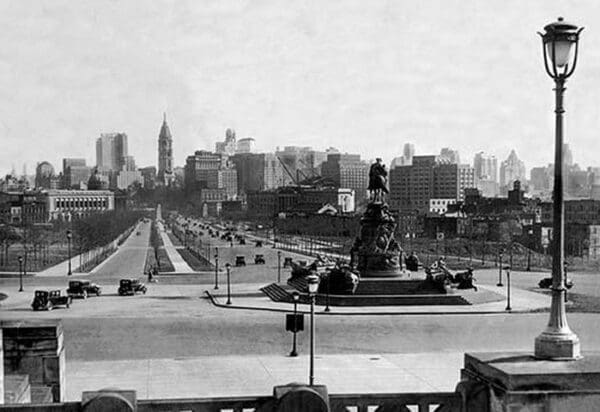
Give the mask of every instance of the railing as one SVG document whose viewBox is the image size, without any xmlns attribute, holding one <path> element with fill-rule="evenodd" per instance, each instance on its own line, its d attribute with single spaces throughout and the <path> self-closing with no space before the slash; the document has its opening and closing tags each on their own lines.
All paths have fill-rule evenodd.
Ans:
<svg viewBox="0 0 600 412">
<path fill-rule="evenodd" d="M 460 412 L 462 407 L 462 403 L 460 394 L 456 392 L 435 392 L 433 393 L 411 393 L 389 394 L 337 395 L 330 395 L 329 398 L 331 412 L 368 412 L 377 410 L 402 412 L 406 411 L 417 412 Z"/>
<path fill-rule="evenodd" d="M 331 412 L 366 412 L 378 410 L 406 412 L 404 411 L 421 412 L 461 412 L 461 399 L 460 394 L 453 392 L 439 392 L 437 393 L 366 394 L 329 395 L 330 408 Z M 241 397 L 219 398 L 183 399 L 139 400 L 137 404 L 137 412 L 254 412 L 274 411 L 275 400 L 272 396 L 267 397 Z M 0 405 L 0 411 L 31 412 L 78 412 L 83 410 L 80 402 L 69 402 L 43 405 L 26 404 L 22 405 Z"/>
</svg>

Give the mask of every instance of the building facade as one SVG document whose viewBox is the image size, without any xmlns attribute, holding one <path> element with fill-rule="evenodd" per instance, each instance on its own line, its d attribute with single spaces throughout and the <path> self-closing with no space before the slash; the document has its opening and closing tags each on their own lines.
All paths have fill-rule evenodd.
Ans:
<svg viewBox="0 0 600 412">
<path fill-rule="evenodd" d="M 281 150 L 277 149 L 276 155 L 298 183 L 321 175 L 321 164 L 327 160 L 327 153 L 323 151 L 317 151 L 312 149 L 312 147 L 286 146 Z"/>
<path fill-rule="evenodd" d="M 159 184 L 170 186 L 172 184 L 174 179 L 173 170 L 173 151 L 172 146 L 173 142 L 171 133 L 167 121 L 165 112 L 158 139 L 158 170 L 157 177 Z"/>
<path fill-rule="evenodd" d="M 237 178 L 238 194 L 242 195 L 252 192 L 258 192 L 277 188 L 285 185 L 290 181 L 276 155 L 272 153 L 246 153 L 233 155 L 230 159 L 237 171 Z"/>
<path fill-rule="evenodd" d="M 506 193 L 511 188 L 514 181 L 518 180 L 524 182 L 526 181 L 526 171 L 524 162 L 519 159 L 514 149 L 511 151 L 507 159 L 501 163 L 500 170 L 500 187 L 502 193 Z"/>
<path fill-rule="evenodd" d="M 233 163 L 229 161 L 228 156 L 222 153 L 216 153 L 200 150 L 187 158 L 184 173 L 184 181 L 186 192 L 191 193 L 198 190 L 207 189 L 219 189 L 224 191 L 226 200 L 231 200 L 236 198 L 238 193 L 238 180 L 237 171 Z"/>
<path fill-rule="evenodd" d="M 128 139 L 126 133 L 104 133 L 96 140 L 96 163 L 98 168 L 102 171 L 116 171 L 121 170 L 124 161 L 124 157 L 128 155 Z"/>
<path fill-rule="evenodd" d="M 142 184 L 145 189 L 152 189 L 155 187 L 157 175 L 157 168 L 154 166 L 148 166 L 150 167 L 140 168 L 139 170 L 142 176 Z"/>
<path fill-rule="evenodd" d="M 113 210 L 115 209 L 114 194 L 109 191 L 98 191 L 90 190 L 86 191 L 76 190 L 51 190 L 40 193 L 40 196 L 45 199 L 46 206 L 47 220 L 69 220 L 88 216 L 92 214 Z"/>
<path fill-rule="evenodd" d="M 38 164 L 36 168 L 35 185 L 36 189 L 37 188 L 47 189 L 56 188 L 55 177 L 56 179 L 54 167 L 47 161 L 43 161 Z"/>
<path fill-rule="evenodd" d="M 322 177 L 330 179 L 337 187 L 350 189 L 354 190 L 356 200 L 359 202 L 367 198 L 367 194 L 369 167 L 367 163 L 361 160 L 360 155 L 356 154 L 348 154 L 335 153 L 327 155 L 327 159 L 322 165 Z"/>
<path fill-rule="evenodd" d="M 12 225 L 29 224 L 44 223 L 48 221 L 47 206 L 45 199 L 40 196 L 39 192 L 14 191 L 12 192 L 0 192 L 0 223 Z"/>
<path fill-rule="evenodd" d="M 225 133 L 225 140 L 221 142 L 216 142 L 215 147 L 215 153 L 222 154 L 228 156 L 232 156 L 235 154 L 237 146 L 235 129 L 228 128 Z"/>
<path fill-rule="evenodd" d="M 398 166 L 392 169 L 390 173 L 390 208 L 403 214 L 410 213 L 425 213 L 431 210 L 430 200 L 435 199 L 454 199 L 454 202 L 464 200 L 465 190 L 475 186 L 474 171 L 469 165 L 462 165 L 454 163 L 450 163 L 448 159 L 437 156 L 414 156 L 410 165 Z"/>
<path fill-rule="evenodd" d="M 253 153 L 254 151 L 255 139 L 250 137 L 246 138 L 244 138 L 237 141 L 236 152 L 237 153 L 241 154 L 248 153 Z"/>
</svg>

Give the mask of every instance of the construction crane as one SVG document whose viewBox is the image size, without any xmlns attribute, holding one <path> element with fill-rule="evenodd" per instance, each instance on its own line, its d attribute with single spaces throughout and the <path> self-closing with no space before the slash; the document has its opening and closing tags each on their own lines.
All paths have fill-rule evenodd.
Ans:
<svg viewBox="0 0 600 412">
<path fill-rule="evenodd" d="M 290 177 L 292 181 L 296 186 L 300 186 L 298 182 L 298 179 L 293 176 L 293 175 L 285 164 L 281 159 L 280 157 L 276 155 L 277 158 L 281 164 L 283 168 Z"/>
</svg>

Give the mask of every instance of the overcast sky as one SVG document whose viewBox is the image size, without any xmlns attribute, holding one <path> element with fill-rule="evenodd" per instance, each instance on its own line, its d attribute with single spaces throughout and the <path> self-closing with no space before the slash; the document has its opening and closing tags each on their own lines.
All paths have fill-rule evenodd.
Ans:
<svg viewBox="0 0 600 412">
<path fill-rule="evenodd" d="M 31 174 L 37 161 L 48 160 L 59 170 L 62 157 L 84 157 L 95 164 L 95 140 L 101 132 L 124 131 L 129 135 L 129 150 L 140 167 L 157 164 L 157 137 L 165 110 L 174 138 L 175 165 L 183 165 L 186 156 L 199 149 L 214 149 L 214 142 L 223 138 L 226 127 L 235 128 L 238 138 L 253 136 L 260 151 L 271 151 L 282 145 L 310 145 L 319 150 L 333 145 L 346 152 L 358 152 L 366 158 L 383 157 L 387 162 L 401 153 L 404 142 L 414 142 L 417 154 L 435 154 L 445 145 L 460 150 L 462 161 L 472 163 L 473 154 L 483 149 L 504 161 L 513 147 L 529 168 L 553 161 L 553 83 L 543 70 L 539 30 L 559 16 L 584 27 L 577 71 L 569 81 L 566 97 L 566 140 L 571 144 L 576 163 L 600 166 L 600 2 L 451 0 L 245 1 L 81 1 L 0 1 L 0 24 L 3 40 L 0 49 L 0 173 L 8 172 L 14 164 L 19 173 L 25 161 Z"/>
</svg>

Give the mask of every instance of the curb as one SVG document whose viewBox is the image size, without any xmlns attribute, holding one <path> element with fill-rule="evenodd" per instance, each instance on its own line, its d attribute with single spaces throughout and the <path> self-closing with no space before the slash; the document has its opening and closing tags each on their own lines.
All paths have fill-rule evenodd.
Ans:
<svg viewBox="0 0 600 412">
<path fill-rule="evenodd" d="M 369 316 L 380 315 L 384 316 L 399 315 L 413 315 L 417 316 L 430 315 L 458 315 L 462 316 L 467 315 L 487 315 L 510 314 L 523 314 L 530 313 L 530 311 L 520 310 L 514 310 L 510 311 L 477 311 L 437 312 L 426 311 L 412 312 L 336 312 L 315 311 L 315 315 L 336 316 Z M 211 294 L 207 289 L 205 293 L 213 305 L 220 308 L 259 311 L 286 313 L 293 313 L 293 309 L 286 310 L 286 309 L 259 307 L 255 307 L 239 305 L 230 305 L 219 303 L 216 297 Z M 311 312 L 298 309 L 297 313 L 308 314 Z"/>
</svg>

